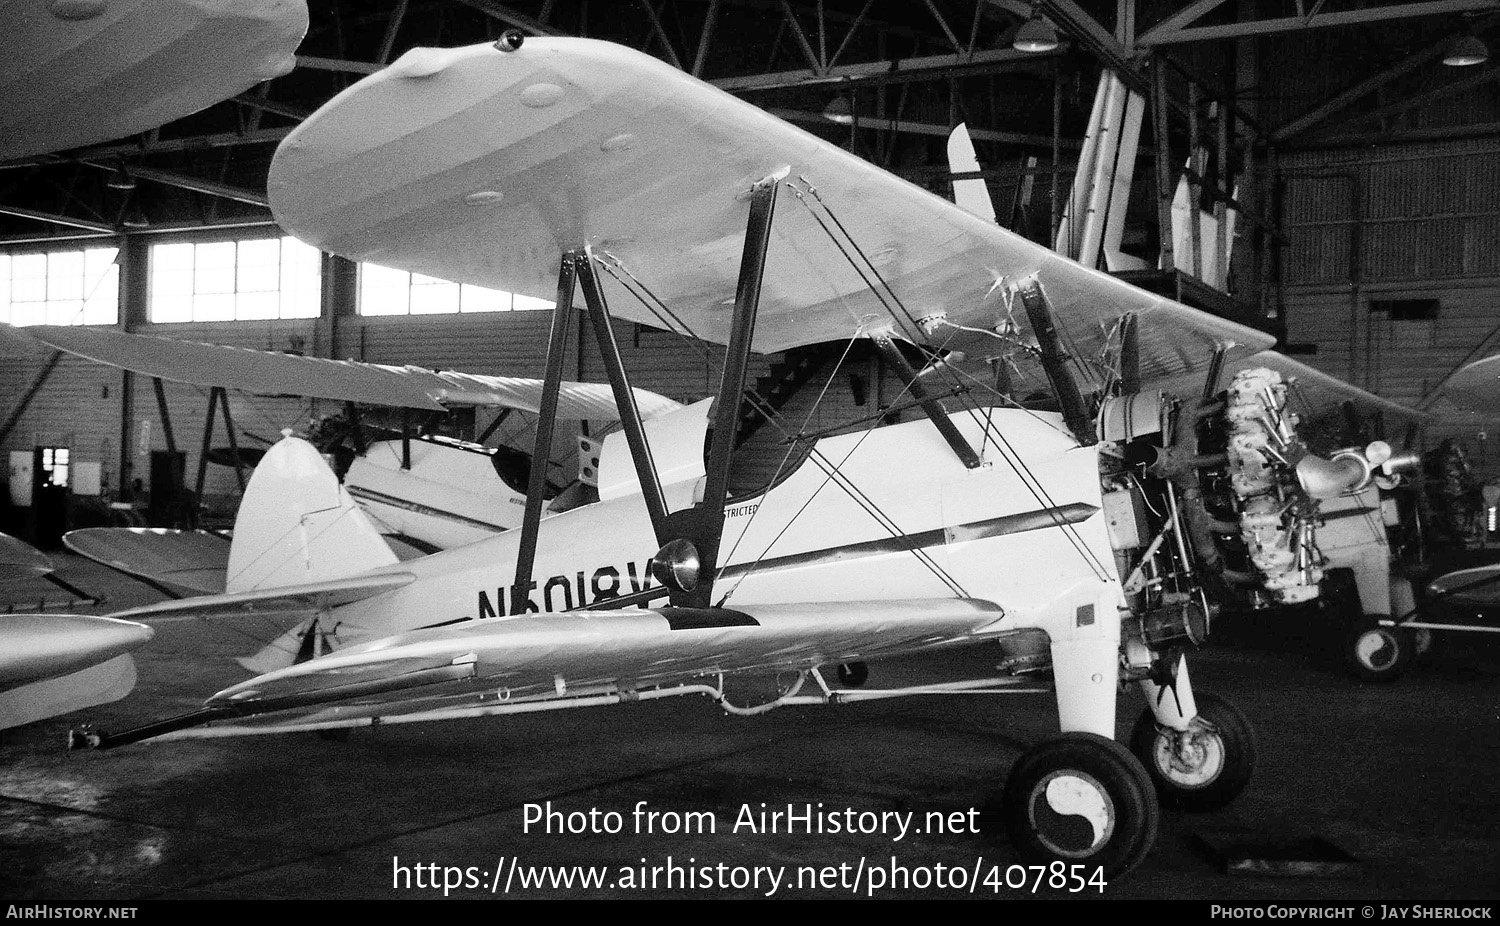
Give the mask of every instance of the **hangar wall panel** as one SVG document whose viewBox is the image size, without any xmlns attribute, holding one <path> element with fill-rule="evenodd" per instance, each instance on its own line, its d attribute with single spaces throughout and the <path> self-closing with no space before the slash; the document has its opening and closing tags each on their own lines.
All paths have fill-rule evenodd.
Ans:
<svg viewBox="0 0 1500 926">
<path fill-rule="evenodd" d="M 1315 344 L 1317 353 L 1300 359 L 1394 400 L 1413 405 L 1429 402 L 1438 385 L 1463 363 L 1500 350 L 1500 145 L 1492 139 L 1470 139 L 1359 151 L 1304 152 L 1284 158 L 1284 222 L 1289 241 L 1284 257 L 1289 342 Z M 1500 409 L 1480 417 L 1456 412 L 1439 401 L 1430 408 L 1444 417 L 1425 431 L 1428 447 L 1449 436 L 1460 440 L 1491 475 L 1500 471 L 1500 460 L 1487 451 L 1490 437 L 1500 425 Z M 1403 319 L 1381 309 L 1383 301 L 1437 299 L 1438 317 Z"/>
</svg>

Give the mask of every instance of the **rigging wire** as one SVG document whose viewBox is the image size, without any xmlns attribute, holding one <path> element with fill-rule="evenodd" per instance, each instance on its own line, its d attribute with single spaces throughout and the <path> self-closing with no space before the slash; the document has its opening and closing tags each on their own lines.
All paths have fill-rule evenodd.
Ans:
<svg viewBox="0 0 1500 926">
<path fill-rule="evenodd" d="M 1109 570 L 1092 551 L 1075 526 L 1064 519 L 1054 510 L 1057 506 L 1039 478 L 1031 470 L 1003 434 L 987 418 L 983 423 L 987 433 L 993 433 L 998 447 L 1002 448 L 1002 457 L 1032 495 L 1045 508 L 1053 511 L 1053 519 L 1086 564 L 1103 581 L 1108 581 Z M 919 332 L 921 327 L 833 211 L 826 204 L 811 183 L 803 176 L 800 181 L 806 185 L 806 193 L 812 197 L 849 243 L 848 249 L 833 233 L 796 184 L 788 185 L 870 289 L 899 325 L 900 320 L 888 302 L 850 255 L 850 247 L 863 258 L 870 271 L 904 315 Z M 949 382 L 954 374 L 949 363 L 935 368 Z M 978 405 L 966 409 L 978 420 Z M 948 343 L 956 332 L 949 336 Z"/>
</svg>

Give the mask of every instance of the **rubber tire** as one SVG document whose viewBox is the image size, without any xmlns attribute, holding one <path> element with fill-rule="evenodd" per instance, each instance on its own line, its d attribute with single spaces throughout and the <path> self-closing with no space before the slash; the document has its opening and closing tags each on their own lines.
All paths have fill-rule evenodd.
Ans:
<svg viewBox="0 0 1500 926">
<path fill-rule="evenodd" d="M 1397 628 L 1366 624 L 1347 634 L 1344 650 L 1345 663 L 1360 680 L 1373 683 L 1390 683 L 1399 678 L 1409 665 L 1415 647 L 1410 635 Z M 1368 651 L 1372 645 L 1378 647 L 1372 651 Z"/>
<path fill-rule="evenodd" d="M 863 686 L 869 679 L 869 669 L 867 663 L 857 661 L 838 665 L 836 669 L 836 676 L 842 687 L 849 688 L 857 688 Z"/>
<path fill-rule="evenodd" d="M 1126 748 L 1112 740 L 1092 733 L 1070 732 L 1042 743 L 1024 753 L 1009 773 L 1001 800 L 1001 812 L 1010 841 L 1026 864 L 1047 864 L 1058 862 L 1103 868 L 1106 879 L 1120 876 L 1134 868 L 1146 857 L 1155 841 L 1160 823 L 1160 808 L 1148 774 Z M 1056 772 L 1082 772 L 1104 789 L 1114 812 L 1111 830 L 1102 845 L 1076 851 L 1064 851 L 1043 841 L 1033 820 L 1034 796 Z"/>
<path fill-rule="evenodd" d="M 1162 764 L 1164 757 L 1157 752 L 1166 739 L 1149 707 L 1144 710 L 1134 727 L 1130 739 L 1130 750 L 1146 769 L 1163 807 L 1190 812 L 1206 812 L 1220 809 L 1233 801 L 1250 782 L 1257 759 L 1257 751 L 1253 728 L 1242 712 L 1230 702 L 1214 693 L 1194 693 L 1199 715 L 1214 731 L 1200 730 L 1198 734 L 1214 737 L 1222 751 L 1223 761 L 1218 773 L 1201 784 L 1186 784 L 1172 778 Z"/>
</svg>

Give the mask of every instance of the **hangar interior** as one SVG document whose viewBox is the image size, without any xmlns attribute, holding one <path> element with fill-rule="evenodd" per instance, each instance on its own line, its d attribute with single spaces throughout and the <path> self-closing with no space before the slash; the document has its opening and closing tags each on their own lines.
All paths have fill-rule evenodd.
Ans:
<svg viewBox="0 0 1500 926">
<path fill-rule="evenodd" d="M 1000 226 L 1154 292 L 1273 335 L 1285 355 L 1428 416 L 1419 423 L 1351 412 L 1303 424 L 1325 450 L 1380 441 L 1424 455 L 1427 496 L 1424 527 L 1478 563 L 1500 538 L 1500 452 L 1490 448 L 1500 408 L 1454 408 L 1441 390 L 1452 373 L 1500 350 L 1500 71 L 1500 0 L 505 0 L 309 0 L 307 33 L 279 74 L 163 125 L 63 149 L 0 148 L 0 323 L 0 418 L 0 449 L 8 457 L 0 530 L 52 551 L 68 529 L 99 526 L 229 529 L 254 460 L 287 429 L 306 434 L 351 413 L 345 401 L 221 390 L 154 379 L 37 343 L 26 327 L 73 325 L 312 357 L 501 376 L 545 375 L 552 304 L 322 253 L 286 234 L 270 211 L 266 180 L 277 145 L 319 107 L 414 49 L 503 42 L 507 34 L 601 38 L 636 48 L 947 199 L 960 181 L 982 180 Z M 158 882 L 129 860 L 94 882 L 64 837 L 37 837 L 48 811 L 22 821 L 22 891 L 81 891 L 98 896 L 315 896 L 317 877 L 278 881 L 287 871 L 364 862 L 360 848 L 331 843 L 301 852 L 281 833 L 258 832 L 274 862 L 248 865 L 220 835 L 218 810 L 181 820 L 151 801 L 138 795 L 125 814 L 172 817 L 161 834 L 109 831 L 107 859 L 203 838 L 205 866 Z M 1433 834 L 1412 810 L 1393 813 L 1394 845 L 1336 797 L 1302 822 L 1380 860 L 1352 881 L 1316 887 L 1317 896 L 1497 894 L 1492 795 L 1481 796 L 1476 817 L 1446 807 Z M 835 343 L 750 356 L 749 392 L 812 435 L 919 418 L 888 355 Z M 694 726 L 698 752 L 670 767 L 606 720 L 587 720 L 558 745 L 546 723 L 524 719 L 517 740 L 568 768 L 589 764 L 600 741 L 623 755 L 618 775 L 577 791 L 595 801 L 654 784 L 677 788 L 699 761 L 725 778 L 763 773 L 740 757 L 775 748 L 783 733 L 759 720 L 733 735 Z M 1394 807 L 1415 764 L 1488 722 L 1452 761 L 1475 776 L 1494 758 L 1493 658 L 1480 644 L 1439 691 L 1453 708 L 1428 730 L 1419 690 L 1401 696 L 1403 746 L 1380 758 L 1378 793 Z M 642 324 L 615 320 L 615 336 L 633 385 L 687 404 L 715 394 L 726 349 Z M 921 707 L 847 728 L 799 717 L 793 738 L 829 767 L 866 749 L 865 728 L 919 752 L 918 729 L 978 739 L 963 723 Z M 365 422 L 534 451 L 536 418 L 480 407 L 437 416 L 366 409 Z M 1171 823 L 1174 846 L 1126 896 L 1298 896 L 1299 884 L 1180 879 L 1196 865 L 1183 824 Z M 747 415 L 733 488 L 759 487 L 782 472 L 788 439 Z M 1271 671 L 1371 725 L 1381 705 L 1275 655 Z M 1234 653 L 1209 663 L 1270 713 L 1306 711 L 1307 698 L 1261 692 L 1265 669 Z M 411 734 L 390 734 L 397 750 L 444 752 L 460 788 L 496 755 Z M 12 797 L 78 809 L 50 791 L 51 761 L 26 739 Z M 1340 728 L 1307 724 L 1297 742 L 1331 790 L 1345 755 L 1328 749 Z M 814 801 L 845 790 L 883 800 L 913 783 L 888 767 L 873 785 L 852 775 L 807 791 Z M 581 332 L 565 351 L 565 379 L 602 383 L 607 359 Z M 28 122 L 20 77 L 0 77 L 0 136 L 25 137 Z M 1075 216 L 1104 188 L 1105 240 L 1081 243 Z M 289 800 L 299 814 L 318 815 L 340 798 L 326 781 Z M 949 161 L 948 134 L 966 124 L 979 167 L 961 171 Z M 957 770 L 940 782 L 942 807 L 982 803 Z M 559 474 L 578 471 L 580 451 L 565 428 L 548 449 Z M 1299 812 L 1276 792 L 1223 824 Z M 414 803 L 422 797 L 393 761 L 372 778 Z M 381 895 L 384 882 L 330 879 L 333 895 Z M 194 745 L 187 764 L 213 768 L 245 759 Z M 513 825 L 520 804 L 500 801 L 479 823 Z M 310 743 L 298 742 L 288 761 L 337 764 Z M 1016 402 L 1050 410 L 1041 383 L 1017 388 Z M 54 2 L 43 15 L 83 18 L 90 2 Z M 569 784 L 537 773 L 536 794 L 569 794 Z M 1453 792 L 1424 778 L 1419 797 L 1441 805 Z M 35 64 L 68 80 L 65 49 Z M 380 819 L 358 838 L 396 844 Z M 91 592 L 77 589 L 44 607 L 73 608 Z M 152 688 L 152 706 L 179 706 L 183 698 Z M 249 789 L 263 756 L 233 773 Z M 1275 757 L 1280 774 L 1297 774 L 1295 760 Z M 1122 132 L 1107 157 L 1096 139 Z M 1105 87 L 1125 101 L 1109 116 Z M 134 605 L 139 587 L 108 595 Z M 671 728 L 654 709 L 644 728 Z M 1415 873 L 1395 859 L 1421 855 Z"/>
<path fill-rule="evenodd" d="M 601 37 L 640 48 L 945 196 L 952 194 L 943 141 L 952 125 L 967 123 L 1001 224 L 1047 242 L 1065 210 L 1102 69 L 1119 67 L 1150 105 L 1132 165 L 1119 252 L 1137 257 L 1126 274 L 1214 311 L 1276 332 L 1286 353 L 1372 392 L 1420 409 L 1432 407 L 1444 378 L 1500 340 L 1492 308 L 1500 273 L 1500 217 L 1493 131 L 1500 118 L 1489 64 L 1444 65 L 1455 40 L 1485 40 L 1496 23 L 1486 2 L 1287 6 L 1249 3 L 1038 5 L 1061 39 L 1050 51 L 1017 51 L 1014 34 L 1032 18 L 1032 6 L 1017 2 L 779 4 L 743 2 L 589 3 L 315 3 L 294 71 L 132 139 L 0 162 L 0 241 L 7 298 L 0 319 L 15 324 L 109 324 L 127 331 L 327 357 L 517 376 L 540 376 L 548 316 L 523 299 L 509 312 L 423 278 L 403 297 L 372 301 L 410 281 L 266 241 L 281 237 L 266 207 L 264 180 L 274 145 L 319 104 L 409 48 L 490 41 L 506 30 Z M 151 380 L 23 344 L 5 346 L 4 391 L 9 397 L 0 448 L 21 456 L 37 447 L 66 447 L 74 464 L 97 464 L 101 497 L 125 501 L 136 478 L 148 489 L 151 452 L 168 450 Z M 634 325 L 621 339 L 636 384 L 685 401 L 709 394 L 712 363 L 668 333 Z M 1204 247 L 1231 251 L 1228 275 L 1202 283 L 1187 253 L 1162 273 L 1162 214 L 1180 181 L 1193 185 L 1209 219 Z M 277 401 L 231 393 L 228 402 L 241 442 L 254 447 L 329 410 L 329 403 Z M 1485 416 L 1444 416 L 1413 437 L 1429 449 L 1450 438 L 1461 443 L 1479 482 L 1496 474 Z M 193 487 L 208 396 L 168 382 L 165 394 L 189 489 Z M 883 378 L 879 362 L 855 358 L 858 397 L 845 379 L 827 398 L 879 407 Z M 787 394 L 786 371 L 805 383 L 810 358 L 757 357 L 761 390 Z M 238 488 L 231 467 L 209 467 L 203 499 L 215 512 L 232 512 Z M 577 380 L 601 379 L 599 361 L 586 351 L 569 366 Z M 265 280 L 275 274 L 302 287 L 271 300 Z M 1212 224 L 1227 209 L 1236 223 L 1225 247 Z M 8 504 L 25 507 L 31 486 L 15 484 Z M 1395 423 L 1382 435 L 1410 443 Z M 485 412 L 468 432 L 483 433 Z"/>
</svg>

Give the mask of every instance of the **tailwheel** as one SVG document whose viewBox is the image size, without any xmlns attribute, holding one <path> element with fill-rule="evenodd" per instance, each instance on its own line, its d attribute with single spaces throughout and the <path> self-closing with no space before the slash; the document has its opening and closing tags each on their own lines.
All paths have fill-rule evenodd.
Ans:
<svg viewBox="0 0 1500 926">
<path fill-rule="evenodd" d="M 867 664 L 861 661 L 856 661 L 839 665 L 836 670 L 836 677 L 842 686 L 848 688 L 859 688 L 867 682 L 869 675 L 869 669 Z"/>
<path fill-rule="evenodd" d="M 1164 806 L 1194 812 L 1217 810 L 1233 801 L 1250 781 L 1256 759 L 1256 749 L 1252 727 L 1242 713 L 1228 701 L 1210 693 L 1196 693 L 1198 713 L 1185 733 L 1159 726 L 1152 711 L 1148 707 L 1134 726 L 1130 741 L 1131 751 L 1144 765 Z"/>
<path fill-rule="evenodd" d="M 1128 750 L 1113 741 L 1092 733 L 1070 732 L 1032 748 L 1022 755 L 1009 775 L 1002 797 L 1002 813 L 1010 840 L 1027 863 L 1063 862 L 1102 867 L 1107 877 L 1121 875 L 1142 862 L 1154 842 L 1159 824 L 1159 807 L 1148 776 Z"/>
<path fill-rule="evenodd" d="M 1354 673 L 1363 681 L 1381 683 L 1392 682 L 1403 674 L 1412 656 L 1415 645 L 1408 633 L 1397 628 L 1374 625 L 1363 625 L 1349 634 L 1345 646 L 1345 661 Z"/>
<path fill-rule="evenodd" d="M 1430 628 L 1417 628 L 1410 631 L 1413 644 L 1413 657 L 1425 656 L 1432 649 L 1434 637 Z"/>
</svg>

